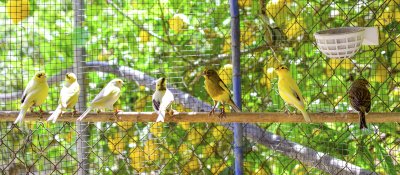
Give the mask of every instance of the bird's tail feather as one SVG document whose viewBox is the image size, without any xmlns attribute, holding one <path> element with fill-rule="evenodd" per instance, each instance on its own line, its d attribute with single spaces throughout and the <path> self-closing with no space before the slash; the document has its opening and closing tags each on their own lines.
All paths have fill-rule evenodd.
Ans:
<svg viewBox="0 0 400 175">
<path fill-rule="evenodd" d="M 165 115 L 165 111 L 159 111 L 157 112 L 158 114 L 158 118 L 157 116 L 156 122 L 164 122 Z"/>
<path fill-rule="evenodd" d="M 366 121 L 365 114 L 364 112 L 360 112 L 359 114 L 360 118 L 360 129 L 367 129 L 368 128 L 367 125 Z"/>
<path fill-rule="evenodd" d="M 14 124 L 16 124 L 20 122 L 22 122 L 22 121 L 24 118 L 26 114 L 27 110 L 28 109 L 21 109 L 17 118 L 14 122 Z"/>
<path fill-rule="evenodd" d="M 235 112 L 241 112 L 241 111 L 238 106 L 234 103 L 232 99 L 231 98 L 228 104 L 232 107 Z"/>
<path fill-rule="evenodd" d="M 305 121 L 307 122 L 311 122 L 311 120 L 308 114 L 305 110 L 300 110 L 303 116 Z"/>
<path fill-rule="evenodd" d="M 76 120 L 79 121 L 83 120 L 86 116 L 91 110 L 91 107 L 90 107 Z"/>
<path fill-rule="evenodd" d="M 56 122 L 57 118 L 61 115 L 62 111 L 61 107 L 62 108 L 60 104 L 52 114 L 50 117 L 48 117 L 47 121 L 52 121 L 54 123 Z"/>
</svg>

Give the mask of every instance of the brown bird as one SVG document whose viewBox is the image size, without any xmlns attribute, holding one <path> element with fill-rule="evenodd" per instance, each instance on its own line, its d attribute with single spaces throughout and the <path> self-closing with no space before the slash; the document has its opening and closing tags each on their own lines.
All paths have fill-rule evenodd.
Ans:
<svg viewBox="0 0 400 175">
<path fill-rule="evenodd" d="M 213 100 L 214 101 L 214 105 L 212 109 L 208 115 L 212 115 L 214 112 L 218 101 L 222 104 L 221 112 L 219 116 L 221 118 L 226 116 L 225 113 L 224 107 L 225 103 L 229 104 L 233 109 L 236 112 L 241 112 L 241 111 L 233 101 L 231 98 L 231 93 L 227 86 L 225 84 L 221 79 L 216 71 L 211 69 L 206 69 L 203 71 L 203 75 L 205 79 L 205 88 L 207 92 Z"/>
<path fill-rule="evenodd" d="M 360 122 L 360 129 L 368 128 L 367 127 L 367 125 L 365 117 L 365 113 L 369 113 L 371 106 L 371 95 L 368 89 L 369 83 L 366 79 L 356 79 L 352 84 L 349 91 L 350 105 L 351 103 L 352 108 L 359 112 Z"/>
</svg>

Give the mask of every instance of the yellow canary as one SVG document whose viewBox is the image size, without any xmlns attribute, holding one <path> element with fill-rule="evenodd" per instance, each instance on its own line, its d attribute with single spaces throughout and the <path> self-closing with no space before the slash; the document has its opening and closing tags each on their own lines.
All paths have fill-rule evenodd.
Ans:
<svg viewBox="0 0 400 175">
<path fill-rule="evenodd" d="M 22 121 L 28 109 L 33 106 L 38 106 L 40 109 L 41 114 L 43 112 L 40 106 L 46 99 L 48 95 L 48 90 L 49 88 L 47 82 L 47 78 L 45 72 L 41 71 L 37 72 L 35 75 L 29 82 L 23 93 L 21 101 L 21 107 L 20 112 L 17 118 L 14 123 L 16 124 L 17 123 Z"/>
<path fill-rule="evenodd" d="M 154 109 L 158 114 L 158 116 L 156 120 L 156 122 L 164 122 L 165 117 L 165 113 L 173 114 L 172 105 L 174 101 L 174 97 L 172 93 L 168 88 L 167 90 L 166 82 L 166 78 L 162 77 L 163 78 L 159 78 L 156 82 L 156 90 L 153 95 L 152 98 L 152 105 Z"/>
<path fill-rule="evenodd" d="M 73 73 L 67 73 L 65 76 L 65 82 L 62 89 L 61 90 L 60 95 L 59 104 L 57 108 L 53 113 L 47 120 L 47 121 L 51 121 L 54 123 L 60 115 L 62 115 L 63 110 L 67 108 L 71 109 L 72 107 L 74 110 L 74 115 L 76 112 L 75 105 L 78 101 L 80 91 L 80 87 L 77 81 L 77 76 Z"/>
<path fill-rule="evenodd" d="M 207 92 L 213 100 L 214 101 L 214 105 L 212 109 L 209 114 L 210 116 L 214 113 L 217 103 L 217 102 L 222 104 L 221 112 L 219 116 L 220 118 L 225 117 L 225 112 L 224 107 L 225 103 L 229 104 L 233 109 L 236 112 L 241 112 L 241 111 L 231 98 L 231 92 L 221 79 L 216 71 L 211 69 L 206 69 L 203 71 L 203 75 L 205 79 L 205 88 Z"/>
<path fill-rule="evenodd" d="M 85 118 L 86 115 L 93 109 L 99 109 L 97 110 L 104 109 L 113 109 L 113 106 L 115 102 L 119 99 L 121 93 L 121 89 L 124 83 L 123 80 L 119 79 L 114 79 L 108 83 L 94 99 L 91 103 L 89 107 L 77 120 L 80 121 Z"/>
<path fill-rule="evenodd" d="M 279 93 L 281 97 L 286 103 L 295 107 L 299 110 L 301 111 L 306 122 L 311 122 L 311 120 L 305 108 L 304 99 L 298 86 L 293 78 L 292 78 L 288 68 L 284 65 L 280 65 L 275 70 L 279 78 L 278 85 L 278 87 Z"/>
</svg>

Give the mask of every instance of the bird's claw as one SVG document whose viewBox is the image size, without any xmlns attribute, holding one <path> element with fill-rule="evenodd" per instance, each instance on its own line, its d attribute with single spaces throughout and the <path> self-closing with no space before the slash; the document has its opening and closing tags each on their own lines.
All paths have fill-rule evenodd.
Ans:
<svg viewBox="0 0 400 175">
<path fill-rule="evenodd" d="M 226 114 L 224 108 L 221 108 L 221 113 L 217 116 L 221 119 L 226 117 Z"/>
<path fill-rule="evenodd" d="M 116 116 L 119 112 L 123 112 L 120 110 L 114 110 L 114 116 Z"/>
<path fill-rule="evenodd" d="M 209 113 L 209 116 L 213 115 L 215 111 L 213 108 Z"/>
<path fill-rule="evenodd" d="M 173 116 L 174 114 L 174 110 L 170 110 L 166 113 L 168 113 L 168 115 Z"/>
<path fill-rule="evenodd" d="M 76 111 L 75 107 L 72 113 L 73 117 L 74 116 L 78 114 L 77 109 Z"/>
<path fill-rule="evenodd" d="M 290 112 L 287 108 L 284 112 L 285 114 L 290 115 L 292 114 Z"/>
<path fill-rule="evenodd" d="M 119 120 L 118 113 L 123 111 L 121 110 L 115 109 L 113 115 L 116 119 L 117 120 Z"/>
<path fill-rule="evenodd" d="M 225 112 L 222 112 L 217 116 L 221 119 L 226 117 L 226 113 Z"/>
</svg>

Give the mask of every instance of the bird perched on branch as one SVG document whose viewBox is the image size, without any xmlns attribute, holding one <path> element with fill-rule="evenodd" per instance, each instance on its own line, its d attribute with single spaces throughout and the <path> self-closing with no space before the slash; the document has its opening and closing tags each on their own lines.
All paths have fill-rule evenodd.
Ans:
<svg viewBox="0 0 400 175">
<path fill-rule="evenodd" d="M 168 90 L 166 84 L 166 78 L 162 77 L 163 78 L 159 78 L 156 82 L 156 90 L 153 95 L 152 98 L 152 105 L 154 109 L 158 114 L 158 116 L 156 120 L 156 122 L 164 122 L 165 117 L 165 113 L 173 114 L 172 105 L 174 101 L 174 97 L 171 91 Z"/>
<path fill-rule="evenodd" d="M 306 122 L 311 122 L 311 120 L 305 108 L 304 99 L 298 86 L 294 79 L 292 78 L 288 68 L 283 65 L 279 65 L 275 70 L 279 78 L 278 82 L 278 86 L 279 94 L 284 101 L 288 104 L 293 106 L 299 110 L 302 114 Z"/>
<path fill-rule="evenodd" d="M 93 109 L 97 109 L 99 114 L 101 109 L 113 109 L 113 106 L 115 102 L 119 99 L 121 93 L 121 89 L 124 83 L 123 80 L 119 79 L 114 79 L 108 83 L 94 99 L 91 103 L 89 107 L 77 120 L 80 121 L 85 118 L 86 115 Z M 117 112 L 119 111 L 115 110 L 115 114 L 119 113 Z"/>
<path fill-rule="evenodd" d="M 18 116 L 14 123 L 15 124 L 22 121 L 24 118 L 26 113 L 29 108 L 38 106 L 40 110 L 41 115 L 43 111 L 40 105 L 45 101 L 48 95 L 48 90 L 49 88 L 47 82 L 47 78 L 45 72 L 41 71 L 35 73 L 35 75 L 29 82 L 23 93 L 21 100 L 21 108 Z"/>
<path fill-rule="evenodd" d="M 77 76 L 73 73 L 67 73 L 65 76 L 65 82 L 62 88 L 60 93 L 59 104 L 55 111 L 53 113 L 47 120 L 47 121 L 51 121 L 54 123 L 61 114 L 62 116 L 63 111 L 68 108 L 71 109 L 73 108 L 73 113 L 76 114 L 75 104 L 78 102 L 79 95 L 80 91 L 80 87 L 77 81 Z"/>
<path fill-rule="evenodd" d="M 233 109 L 236 112 L 241 112 L 241 111 L 237 105 L 235 104 L 231 98 L 231 93 L 227 86 L 225 84 L 221 79 L 216 71 L 211 69 L 206 69 L 203 71 L 203 75 L 205 79 L 205 88 L 207 92 L 213 100 L 214 104 L 213 108 L 212 109 L 209 114 L 209 116 L 213 114 L 218 103 L 222 104 L 221 112 L 219 115 L 220 119 L 221 118 L 226 116 L 224 107 L 225 103 L 229 104 Z"/>
<path fill-rule="evenodd" d="M 356 79 L 352 84 L 348 93 L 349 93 L 350 105 L 351 103 L 352 108 L 359 112 L 360 124 L 360 129 L 366 129 L 367 125 L 365 117 L 365 113 L 369 113 L 371 106 L 371 95 L 368 89 L 369 83 L 366 79 Z"/>
</svg>

